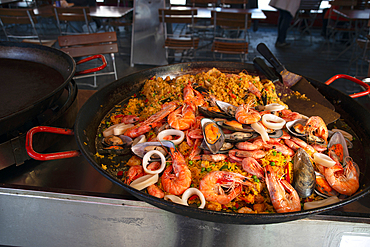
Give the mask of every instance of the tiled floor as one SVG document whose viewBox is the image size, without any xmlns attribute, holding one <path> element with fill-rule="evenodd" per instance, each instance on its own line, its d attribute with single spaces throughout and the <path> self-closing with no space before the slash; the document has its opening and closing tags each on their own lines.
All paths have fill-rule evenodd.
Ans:
<svg viewBox="0 0 370 247">
<path fill-rule="evenodd" d="M 252 63 L 253 58 L 260 55 L 256 50 L 256 46 L 262 42 L 266 44 L 277 58 L 283 63 L 288 70 L 323 82 L 337 74 L 347 74 L 352 76 L 365 77 L 367 73 L 367 64 L 363 64 L 363 70 L 361 74 L 359 69 L 356 73 L 356 63 L 350 64 L 353 49 L 350 49 L 337 59 L 333 59 L 347 47 L 337 41 L 331 45 L 329 50 L 325 43 L 325 39 L 320 35 L 322 29 L 313 29 L 311 36 L 309 35 L 300 35 L 298 31 L 291 30 L 288 35 L 287 41 L 291 43 L 290 47 L 282 48 L 275 48 L 274 45 L 277 34 L 277 30 L 275 25 L 259 24 L 257 31 L 250 31 L 250 46 L 247 63 Z M 120 54 L 116 54 L 116 61 L 119 78 L 141 70 L 156 67 L 151 65 L 140 65 L 130 66 L 130 55 L 129 38 L 126 31 L 122 30 L 118 33 L 120 49 Z M 332 86 L 347 94 L 354 93 L 363 89 L 351 82 L 342 80 L 334 82 Z M 212 61 L 213 57 L 212 53 L 205 49 L 197 51 L 196 61 Z M 94 89 L 100 89 L 114 80 L 114 76 L 103 76 L 98 78 L 98 88 Z M 79 85 L 79 89 L 93 90 L 94 88 L 88 86 Z M 360 103 L 367 104 L 368 97 L 363 97 L 366 99 L 360 99 Z M 53 35 L 53 28 L 52 23 L 48 33 Z M 4 39 L 4 35 L 0 32 L 0 40 Z M 91 82 L 92 84 L 92 78 L 82 80 Z M 58 34 L 54 34 L 55 39 Z"/>
</svg>

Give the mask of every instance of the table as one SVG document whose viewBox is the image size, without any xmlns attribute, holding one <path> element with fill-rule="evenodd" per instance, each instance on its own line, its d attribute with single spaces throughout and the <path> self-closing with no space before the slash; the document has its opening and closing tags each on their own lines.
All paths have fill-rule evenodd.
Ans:
<svg viewBox="0 0 370 247">
<path fill-rule="evenodd" d="M 93 6 L 95 7 L 90 7 L 90 15 L 91 17 L 100 18 L 120 18 L 124 16 L 133 11 L 133 8 L 131 7 L 125 7 L 107 6 Z"/>
<path fill-rule="evenodd" d="M 4 5 L 18 2 L 19 2 L 23 0 L 0 0 L 0 6 Z"/>
<path fill-rule="evenodd" d="M 177 9 L 181 10 L 185 10 L 193 8 L 193 9 L 197 9 L 197 15 L 194 16 L 195 20 L 210 19 L 211 19 L 211 12 L 214 11 L 221 11 L 233 13 L 244 13 L 251 14 L 251 19 L 254 20 L 262 20 L 267 18 L 266 16 L 261 9 L 242 9 L 228 8 L 214 7 L 208 8 L 196 7 L 180 6 L 177 6 L 173 7 L 167 7 L 167 9 L 172 9 L 176 10 Z"/>
<path fill-rule="evenodd" d="M 355 35 L 354 39 L 346 49 L 345 49 L 337 55 L 336 59 L 338 58 L 347 51 L 354 46 L 355 42 L 364 29 L 370 16 L 370 9 L 358 10 L 345 9 L 343 10 L 333 9 L 334 13 L 338 14 L 338 16 L 342 16 L 350 21 L 354 21 L 355 23 Z"/>
<path fill-rule="evenodd" d="M 120 18 L 124 16 L 133 11 L 133 7 L 126 7 L 106 6 L 94 6 L 89 8 L 90 10 L 90 16 L 96 18 Z M 48 6 L 44 6 L 38 7 L 33 9 L 36 16 L 50 17 L 54 16 L 53 7 L 52 5 L 46 5 Z M 5 0 L 0 0 L 0 1 L 4 1 Z M 11 0 L 7 0 L 5 1 L 9 1 Z"/>
</svg>

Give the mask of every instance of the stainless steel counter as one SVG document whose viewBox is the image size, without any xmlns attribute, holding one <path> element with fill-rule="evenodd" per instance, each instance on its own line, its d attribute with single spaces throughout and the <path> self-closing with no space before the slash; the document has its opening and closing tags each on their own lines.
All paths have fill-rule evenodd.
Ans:
<svg viewBox="0 0 370 247">
<path fill-rule="evenodd" d="M 248 246 L 256 243 L 260 246 L 344 246 L 345 241 L 353 244 L 356 240 L 356 247 L 370 246 L 370 195 L 337 210 L 313 216 L 307 219 L 284 223 L 267 225 L 230 225 L 197 220 L 174 214 L 157 208 L 136 199 L 101 175 L 82 157 L 44 162 L 31 160 L 20 166 L 12 166 L 0 171 L 0 244 L 18 246 L 164 246 Z M 62 137 L 66 140 L 60 142 L 76 148 L 73 137 Z M 60 150 L 60 147 L 54 147 L 51 151 Z"/>
</svg>

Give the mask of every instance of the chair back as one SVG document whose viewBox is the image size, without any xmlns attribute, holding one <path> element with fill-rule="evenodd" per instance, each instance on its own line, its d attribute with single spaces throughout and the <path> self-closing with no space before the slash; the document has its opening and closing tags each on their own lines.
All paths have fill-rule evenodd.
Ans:
<svg viewBox="0 0 370 247">
<path fill-rule="evenodd" d="M 89 7 L 73 7 L 69 8 L 59 7 L 53 7 L 55 15 L 55 17 L 57 20 L 58 21 L 89 21 L 91 20 Z"/>
<path fill-rule="evenodd" d="M 322 0 L 301 0 L 301 1 L 300 5 L 299 10 L 307 11 L 314 10 L 319 10 Z"/>
<path fill-rule="evenodd" d="M 117 36 L 115 32 L 106 32 L 104 33 L 83 34 L 77 35 L 64 35 L 58 37 L 58 42 L 61 48 L 61 50 L 67 53 L 73 57 L 77 57 L 88 56 L 98 54 L 105 54 L 118 53 Z"/>
<path fill-rule="evenodd" d="M 0 18 L 4 25 L 5 24 L 28 24 L 37 23 L 37 19 L 35 15 L 33 14 L 33 10 L 28 8 L 22 9 L 18 9 L 0 8 Z"/>
<path fill-rule="evenodd" d="M 9 41 L 9 37 L 13 38 L 18 39 L 37 38 L 39 43 L 42 44 L 42 41 L 36 29 L 35 23 L 39 22 L 34 14 L 32 9 L 26 8 L 18 9 L 0 8 L 0 25 L 2 28 L 7 40 Z M 28 24 L 32 26 L 32 33 L 28 34 L 26 34 L 30 32 L 18 34 L 11 34 L 7 29 L 5 25 L 9 25 L 10 24 Z"/>
<path fill-rule="evenodd" d="M 158 10 L 159 14 L 159 21 L 163 23 L 186 23 L 190 24 L 194 22 L 194 17 L 197 13 L 197 9 L 160 9 Z"/>
<path fill-rule="evenodd" d="M 246 30 L 250 28 L 251 24 L 251 14 L 249 13 L 238 13 L 223 11 L 212 11 L 212 16 L 214 23 L 216 29 L 216 26 L 222 26 L 223 28 L 230 29 L 235 29 Z"/>
</svg>

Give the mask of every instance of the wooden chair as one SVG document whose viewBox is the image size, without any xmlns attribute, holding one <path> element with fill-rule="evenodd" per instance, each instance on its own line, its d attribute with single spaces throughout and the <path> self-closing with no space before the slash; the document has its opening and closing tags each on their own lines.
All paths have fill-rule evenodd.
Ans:
<svg viewBox="0 0 370 247">
<path fill-rule="evenodd" d="M 91 21 L 90 12 L 89 7 L 79 7 L 77 6 L 75 7 L 66 8 L 62 7 L 53 7 L 54 12 L 60 34 L 87 33 L 93 33 L 89 24 Z M 87 28 L 87 32 L 84 32 L 82 28 L 83 23 L 85 24 Z M 62 26 L 65 26 L 65 30 L 64 32 Z M 78 25 L 78 27 L 76 26 L 74 25 Z M 77 29 L 79 28 L 80 30 Z M 68 30 L 70 29 L 71 31 Z"/>
<path fill-rule="evenodd" d="M 36 28 L 37 20 L 36 16 L 33 14 L 33 10 L 28 8 L 16 9 L 0 8 L 0 24 L 5 34 L 6 39 L 9 41 L 9 38 L 20 39 L 24 40 L 25 39 L 37 39 L 40 44 L 42 44 L 42 41 Z M 23 30 L 19 30 L 20 26 L 29 25 L 33 28 L 31 29 L 27 28 Z"/>
<path fill-rule="evenodd" d="M 247 42 L 248 30 L 251 25 L 251 14 L 241 13 L 233 13 L 222 11 L 212 11 L 212 13 L 215 29 L 214 33 L 215 35 L 212 47 L 212 51 L 214 55 L 214 59 L 216 59 L 216 54 L 219 53 L 221 54 L 220 59 L 222 59 L 224 54 L 236 54 L 240 55 L 240 60 L 244 63 L 245 57 L 248 53 L 249 42 Z M 221 33 L 215 31 L 218 26 L 222 31 Z M 226 31 L 227 32 L 231 33 L 231 35 L 227 35 Z"/>
<path fill-rule="evenodd" d="M 181 52 L 181 61 L 185 59 L 189 59 L 190 60 L 194 59 L 196 51 L 198 47 L 199 43 L 199 38 L 194 37 L 194 33 L 193 29 L 194 25 L 194 17 L 197 13 L 196 9 L 179 10 L 169 9 L 159 9 L 159 21 L 163 24 L 165 43 L 166 57 L 167 61 L 170 58 L 175 58 L 177 53 Z M 171 52 L 175 53 L 172 56 Z"/>
<path fill-rule="evenodd" d="M 311 29 L 316 19 L 322 0 L 301 0 L 300 6 L 294 19 L 293 24 L 290 28 L 296 28 L 300 31 L 301 35 L 307 33 L 310 35 L 310 39 L 311 43 L 312 41 Z"/>
<path fill-rule="evenodd" d="M 110 75 L 114 75 L 116 81 L 117 79 L 117 73 L 115 61 L 115 57 L 114 53 L 118 53 L 117 37 L 115 32 L 107 32 L 103 33 L 86 34 L 74 35 L 64 35 L 58 37 L 58 42 L 62 50 L 74 58 L 78 58 L 95 55 L 100 55 L 99 58 L 101 58 L 104 65 L 105 59 L 104 54 L 110 54 L 112 62 L 112 72 L 105 72 L 89 74 L 94 69 L 76 73 L 74 79 L 84 78 L 89 77 L 94 77 L 94 84 L 83 84 L 96 88 L 97 86 L 97 76 Z M 76 63 L 80 64 L 95 58 L 97 57 L 90 57 L 82 60 Z M 103 69 L 102 65 L 99 69 Z"/>
</svg>

